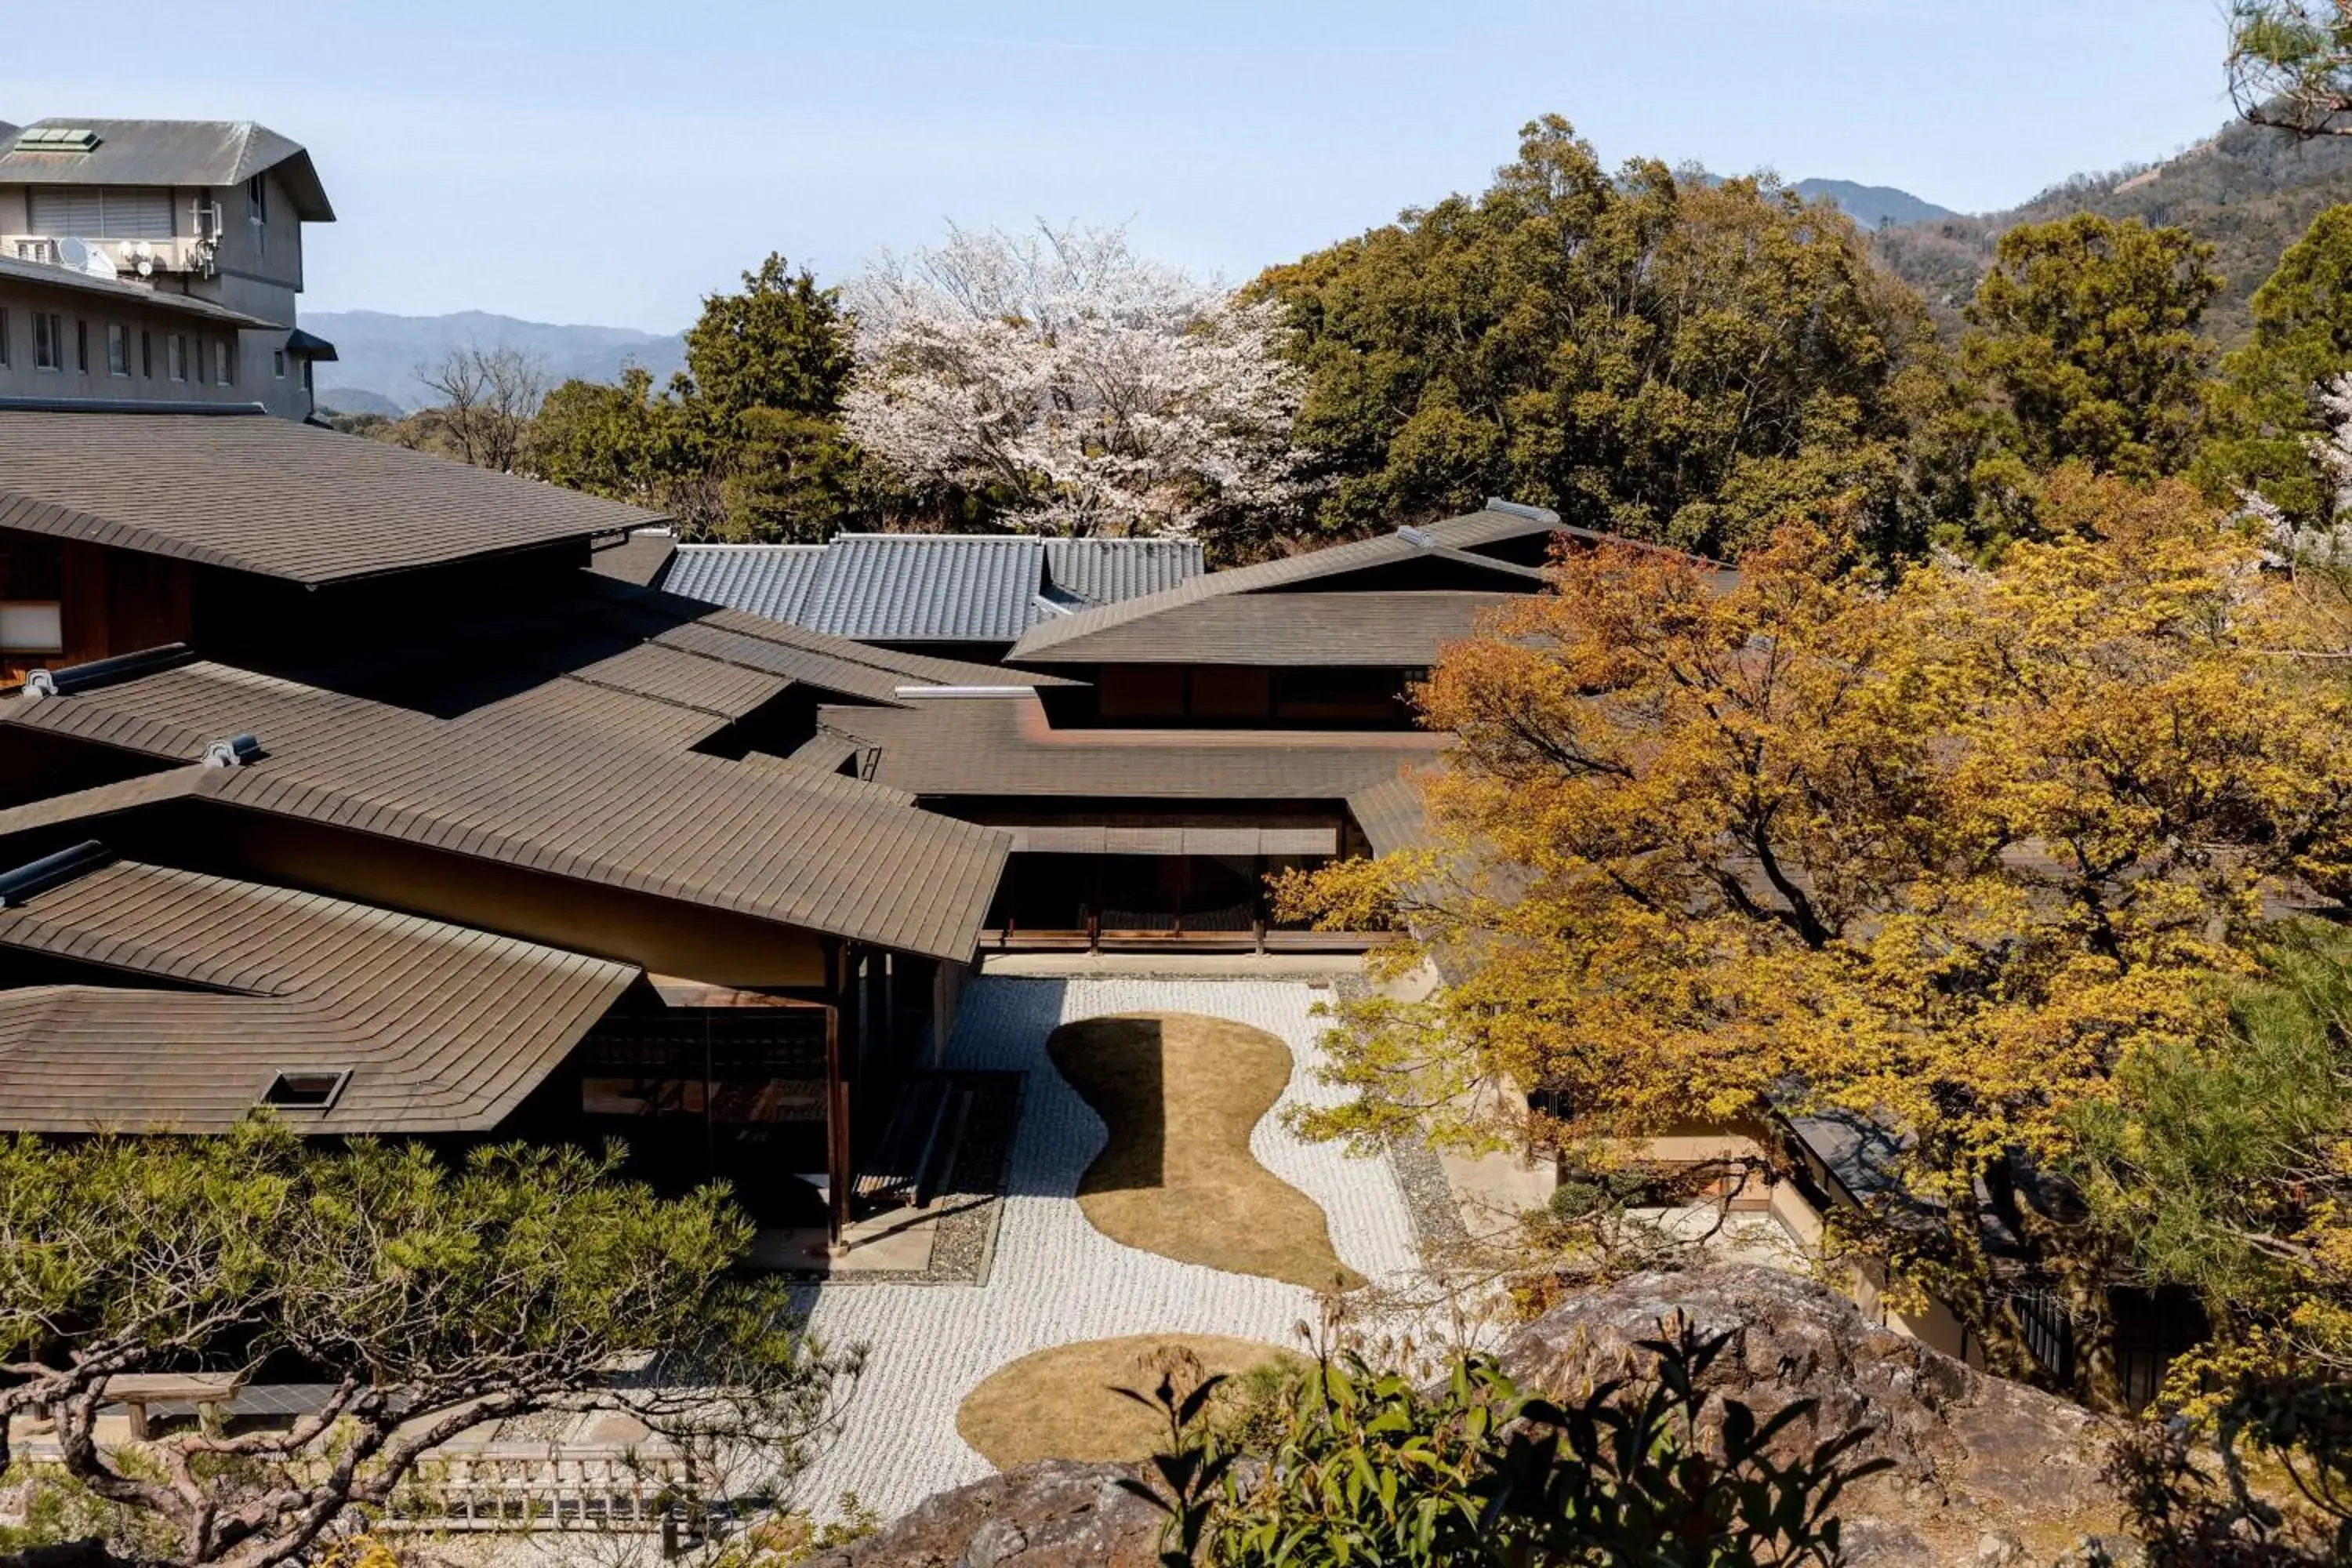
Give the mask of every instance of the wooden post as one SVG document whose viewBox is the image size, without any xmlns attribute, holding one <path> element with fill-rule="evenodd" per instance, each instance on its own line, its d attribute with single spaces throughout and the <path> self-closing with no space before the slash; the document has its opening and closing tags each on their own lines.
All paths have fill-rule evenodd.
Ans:
<svg viewBox="0 0 2352 1568">
<path fill-rule="evenodd" d="M 704 1118 L 705 1181 L 716 1180 L 715 1136 L 714 1068 L 710 1016 L 706 1008 L 702 1018 L 704 1032 L 702 1074 L 702 1092 Z"/>
<path fill-rule="evenodd" d="M 827 1124 L 829 1207 L 829 1244 L 835 1251 L 843 1247 L 849 1217 L 849 1191 L 852 1163 L 849 1117 L 849 1089 L 842 1069 L 837 1007 L 827 1007 L 825 1015 L 825 1052 L 828 1094 Z"/>
</svg>

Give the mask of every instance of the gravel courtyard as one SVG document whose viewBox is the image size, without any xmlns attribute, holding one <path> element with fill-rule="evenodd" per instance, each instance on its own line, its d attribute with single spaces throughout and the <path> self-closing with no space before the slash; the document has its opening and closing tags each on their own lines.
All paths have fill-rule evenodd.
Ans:
<svg viewBox="0 0 2352 1568">
<path fill-rule="evenodd" d="M 1074 1341 L 1162 1331 L 1217 1333 L 1295 1344 L 1294 1325 L 1313 1314 L 1313 1294 L 1300 1287 L 1177 1262 L 1113 1242 L 1092 1228 L 1075 1200 L 1080 1175 L 1107 1141 L 1105 1125 L 1049 1064 L 1045 1038 L 1062 1023 L 1126 1011 L 1189 1012 L 1234 1020 L 1267 1031 L 1289 1044 L 1297 1062 L 1283 1105 L 1334 1098 L 1309 1077 L 1319 1026 L 1309 1011 L 1322 994 L 1297 982 L 982 977 L 967 987 L 949 1055 L 951 1067 L 1020 1070 L 1029 1074 L 990 1280 L 985 1286 L 844 1284 L 813 1292 L 812 1323 L 833 1342 L 871 1343 L 873 1362 L 848 1413 L 846 1430 L 802 1479 L 799 1499 L 822 1516 L 845 1489 L 891 1518 L 934 1491 L 985 1477 L 991 1467 L 956 1434 L 955 1413 L 966 1394 L 996 1368 L 1027 1352 Z M 1276 1111 L 1255 1129 L 1251 1150 L 1268 1169 L 1311 1197 L 1328 1213 L 1334 1248 L 1347 1264 L 1374 1281 L 1398 1280 L 1417 1267 L 1412 1232 L 1403 1196 L 1387 1161 L 1351 1158 L 1334 1146 L 1303 1144 L 1281 1129 Z"/>
</svg>

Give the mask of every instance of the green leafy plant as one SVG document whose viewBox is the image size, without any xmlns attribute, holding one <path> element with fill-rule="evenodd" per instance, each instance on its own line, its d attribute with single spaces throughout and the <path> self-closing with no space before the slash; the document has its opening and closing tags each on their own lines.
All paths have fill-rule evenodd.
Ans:
<svg viewBox="0 0 2352 1568">
<path fill-rule="evenodd" d="M 1286 1432 L 1267 1448 L 1233 1447 L 1203 1420 L 1215 1380 L 1185 1394 L 1165 1378 L 1151 1396 L 1126 1391 L 1167 1416 L 1171 1444 L 1152 1463 L 1154 1480 L 1122 1483 L 1167 1516 L 1161 1562 L 1169 1568 L 1207 1561 L 1230 1568 L 1318 1568 L 1354 1563 L 1455 1568 L 1551 1568 L 1594 1563 L 1662 1568 L 1784 1568 L 1840 1562 L 1841 1530 L 1833 1510 L 1844 1489 L 1889 1463 L 1852 1458 L 1864 1434 L 1851 1430 L 1790 1453 L 1790 1431 L 1813 1413 L 1803 1400 L 1764 1418 L 1738 1400 L 1717 1400 L 1701 1385 L 1728 1341 L 1678 1321 L 1640 1347 L 1654 1363 L 1645 1381 L 1606 1383 L 1572 1405 L 1526 1396 L 1491 1359 L 1458 1356 L 1443 1385 L 1425 1389 L 1349 1352 L 1324 1359 L 1296 1390 Z"/>
</svg>

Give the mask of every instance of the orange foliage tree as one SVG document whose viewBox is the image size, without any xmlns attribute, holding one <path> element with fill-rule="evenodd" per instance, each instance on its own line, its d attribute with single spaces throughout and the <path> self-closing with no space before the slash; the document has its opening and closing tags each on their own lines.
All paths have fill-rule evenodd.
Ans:
<svg viewBox="0 0 2352 1568">
<path fill-rule="evenodd" d="M 2021 1231 L 2082 1329 L 2079 1394 L 2113 1396 L 2101 1334 L 2111 1262 L 2095 1230 L 2037 1181 L 2066 1162 L 2071 1109 L 2106 1093 L 2120 1061 L 2210 1032 L 2219 1013 L 2215 977 L 2239 973 L 2267 889 L 2352 888 L 2352 709 L 2336 684 L 2277 651 L 2295 637 L 2292 600 L 2262 568 L 2258 543 L 2177 482 L 2141 487 L 2063 470 L 2051 481 L 2053 542 L 2013 546 L 1994 571 L 1929 563 L 1890 583 L 1863 575 L 1833 529 L 1788 526 L 1741 561 L 1738 577 L 1662 551 L 1612 545 L 1558 560 L 1552 593 L 1521 600 L 1443 658 L 1417 696 L 1426 722 L 1456 737 L 1444 769 L 1423 782 L 1431 839 L 1423 849 L 1286 879 L 1286 910 L 1335 927 L 1391 919 L 1410 934 L 1381 961 L 1403 968 L 1438 953 L 1454 980 L 1420 1003 L 1377 997 L 1339 1005 L 1329 1039 L 1334 1079 L 1360 1091 L 1346 1106 L 1304 1118 L 1310 1133 L 1374 1139 L 1410 1126 L 1470 1146 L 1526 1130 L 1495 1109 L 1540 1090 L 1544 1137 L 1623 1140 L 1815 1110 L 1869 1120 L 1898 1141 L 1893 1188 L 1839 1220 L 1843 1240 L 1882 1262 L 1897 1289 L 1943 1300 L 2010 1372 L 2029 1373 L 2015 1290 L 1988 1237 Z"/>
</svg>

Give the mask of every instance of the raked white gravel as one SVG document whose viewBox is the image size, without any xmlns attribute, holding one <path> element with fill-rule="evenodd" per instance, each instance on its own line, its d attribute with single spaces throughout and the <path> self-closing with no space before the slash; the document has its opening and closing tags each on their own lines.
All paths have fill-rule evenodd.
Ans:
<svg viewBox="0 0 2352 1568">
<path fill-rule="evenodd" d="M 867 1342 L 874 1349 L 869 1370 L 848 1409 L 845 1434 L 823 1452 L 797 1488 L 802 1503 L 824 1516 L 846 1489 L 890 1519 L 931 1493 L 986 1477 L 992 1467 L 957 1435 L 954 1416 L 962 1399 L 992 1371 L 1028 1352 L 1064 1342 L 1149 1332 L 1186 1331 L 1246 1336 L 1292 1345 L 1295 1324 L 1313 1314 L 1313 1294 L 1297 1286 L 1181 1263 L 1114 1242 L 1092 1228 L 1075 1199 L 1079 1176 L 1107 1141 L 1105 1125 L 1050 1065 L 1045 1041 L 1059 1024 L 1113 1013 L 1189 1012 L 1250 1024 L 1286 1040 L 1295 1056 L 1292 1081 L 1281 1103 L 1331 1101 L 1338 1093 L 1311 1079 L 1321 1026 L 1309 1011 L 1321 994 L 1302 984 L 1249 981 L 986 977 L 967 987 L 950 1051 L 950 1066 L 1028 1073 L 990 1281 L 984 1287 L 843 1285 L 814 1293 L 812 1325 L 833 1342 Z M 1284 1130 L 1277 1111 L 1255 1129 L 1251 1150 L 1266 1167 L 1322 1205 L 1341 1259 L 1374 1281 L 1402 1282 L 1418 1265 L 1406 1205 L 1387 1160 L 1350 1157 L 1336 1145 L 1306 1145 Z"/>
</svg>

